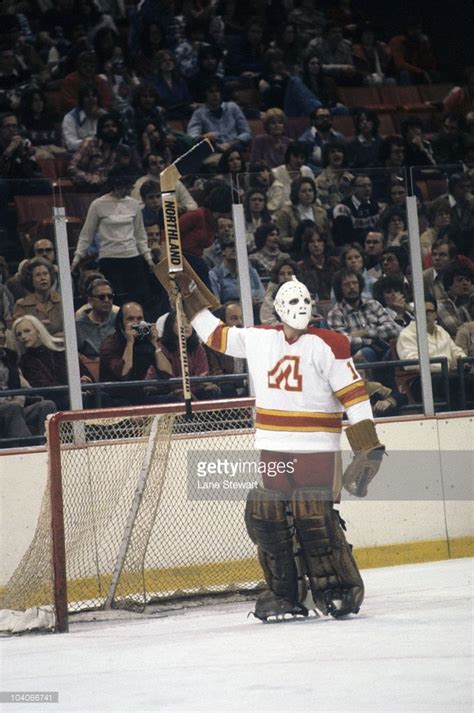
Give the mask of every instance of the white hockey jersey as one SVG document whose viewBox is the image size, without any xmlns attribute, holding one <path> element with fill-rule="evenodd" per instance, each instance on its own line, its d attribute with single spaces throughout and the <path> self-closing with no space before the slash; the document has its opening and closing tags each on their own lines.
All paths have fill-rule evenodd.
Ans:
<svg viewBox="0 0 474 713">
<path fill-rule="evenodd" d="M 246 358 L 250 375 L 254 384 L 256 407 L 256 447 L 265 450 L 292 452 L 339 451 L 344 409 L 351 423 L 373 418 L 369 398 L 363 381 L 354 366 L 350 353 L 350 345 L 346 336 L 329 330 L 312 328 L 291 342 L 286 338 L 282 325 L 269 325 L 247 328 L 227 327 L 206 309 L 193 318 L 192 324 L 200 337 L 209 347 L 234 357 Z"/>
</svg>

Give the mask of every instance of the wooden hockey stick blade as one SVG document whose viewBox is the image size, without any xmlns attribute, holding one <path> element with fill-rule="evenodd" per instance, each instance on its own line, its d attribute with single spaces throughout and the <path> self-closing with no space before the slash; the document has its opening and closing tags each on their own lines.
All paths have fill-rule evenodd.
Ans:
<svg viewBox="0 0 474 713">
<path fill-rule="evenodd" d="M 209 157 L 214 151 L 214 149 L 211 143 L 208 139 L 204 139 L 178 158 L 174 163 L 181 176 L 192 173 L 198 170 L 205 159 Z"/>
<path fill-rule="evenodd" d="M 177 159 L 160 173 L 160 183 L 162 192 L 174 192 L 176 187 L 176 182 L 184 175 L 196 172 L 200 167 L 203 161 L 215 151 L 209 139 L 205 139 L 194 146 Z"/>
</svg>

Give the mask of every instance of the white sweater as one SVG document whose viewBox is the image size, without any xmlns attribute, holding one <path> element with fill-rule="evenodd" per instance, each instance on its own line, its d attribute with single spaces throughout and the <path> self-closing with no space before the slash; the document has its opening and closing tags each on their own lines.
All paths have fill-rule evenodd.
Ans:
<svg viewBox="0 0 474 713">
<path fill-rule="evenodd" d="M 143 222 L 141 210 L 138 201 L 128 196 L 122 199 L 116 199 L 109 193 L 94 200 L 90 205 L 84 226 L 81 231 L 75 253 L 75 258 L 84 258 L 96 232 L 99 237 L 99 259 L 108 258 L 129 258 L 142 255 L 148 263 L 152 264 L 151 252 L 148 246 L 146 233 Z"/>
</svg>

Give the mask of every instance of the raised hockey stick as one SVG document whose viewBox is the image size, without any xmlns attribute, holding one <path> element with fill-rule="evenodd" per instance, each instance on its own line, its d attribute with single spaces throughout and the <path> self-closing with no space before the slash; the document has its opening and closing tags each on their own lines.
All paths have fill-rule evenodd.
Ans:
<svg viewBox="0 0 474 713">
<path fill-rule="evenodd" d="M 178 330 L 178 338 L 182 376 L 183 391 L 186 408 L 186 414 L 189 419 L 192 414 L 190 380 L 183 318 L 182 299 L 174 276 L 183 271 L 183 263 L 176 196 L 176 183 L 184 175 L 192 173 L 198 170 L 204 160 L 213 153 L 214 149 L 210 141 L 205 139 L 177 159 L 160 174 L 167 255 L 168 259 L 171 297 L 176 310 Z"/>
</svg>

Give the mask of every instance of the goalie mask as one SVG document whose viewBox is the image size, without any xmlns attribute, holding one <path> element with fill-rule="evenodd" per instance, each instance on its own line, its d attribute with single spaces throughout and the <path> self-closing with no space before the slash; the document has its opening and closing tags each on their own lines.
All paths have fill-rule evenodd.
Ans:
<svg viewBox="0 0 474 713">
<path fill-rule="evenodd" d="M 295 329 L 302 330 L 307 327 L 311 318 L 312 310 L 311 296 L 306 286 L 295 278 L 283 284 L 278 291 L 274 301 L 274 308 L 277 314 L 283 323 Z"/>
</svg>

